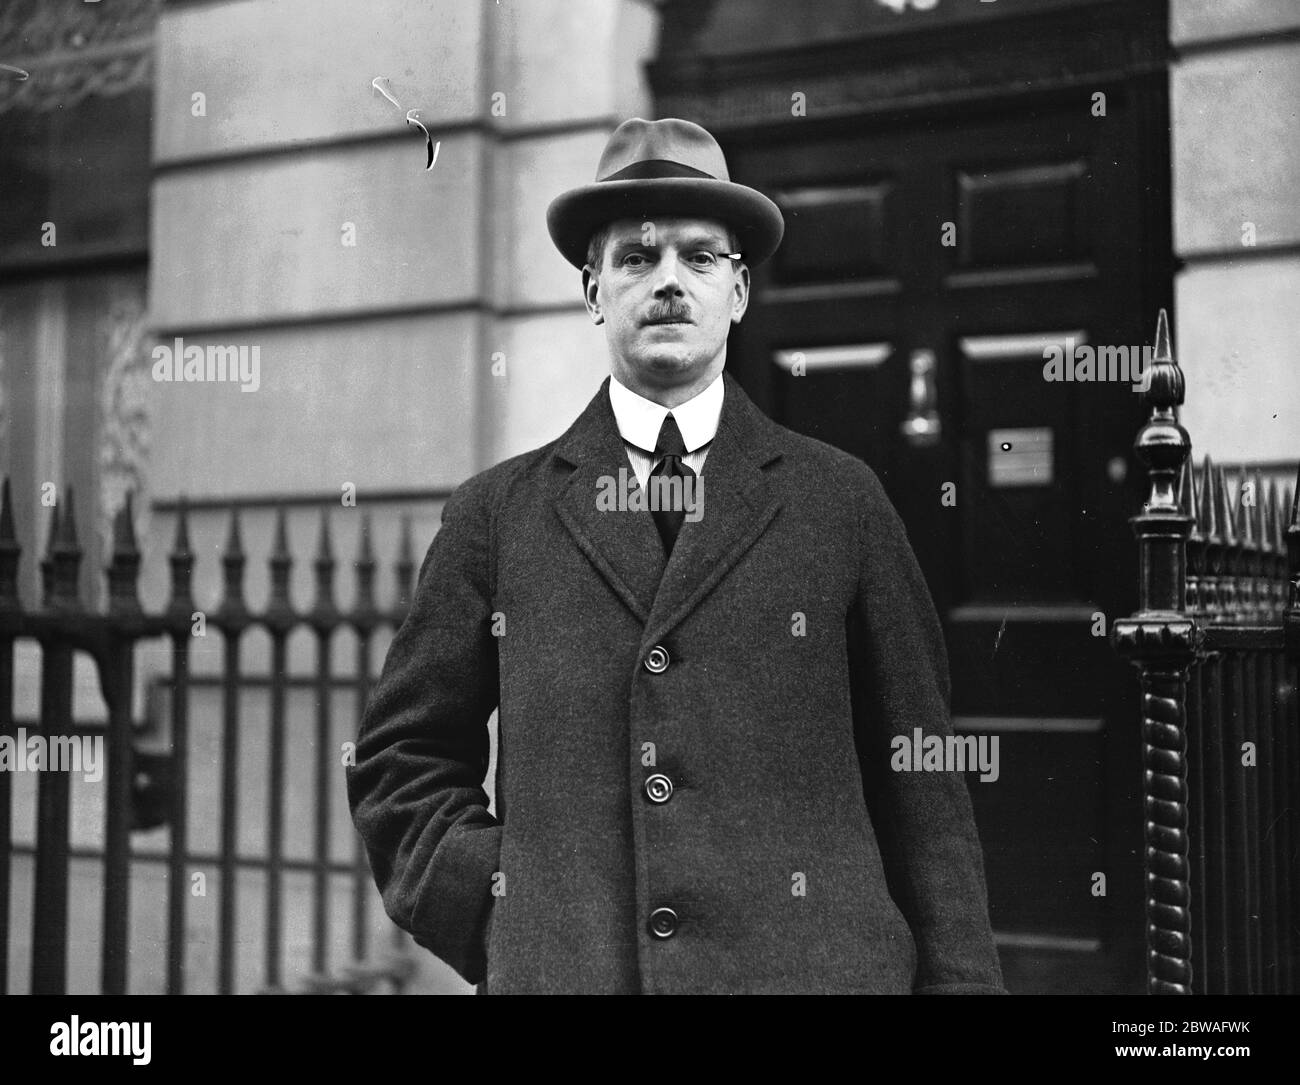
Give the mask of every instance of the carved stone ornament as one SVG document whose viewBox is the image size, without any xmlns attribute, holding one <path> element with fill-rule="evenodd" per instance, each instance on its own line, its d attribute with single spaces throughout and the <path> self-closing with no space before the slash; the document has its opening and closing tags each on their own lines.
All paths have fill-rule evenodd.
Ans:
<svg viewBox="0 0 1300 1085">
<path fill-rule="evenodd" d="M 149 408 L 152 389 L 143 284 L 136 281 L 120 281 L 112 283 L 107 314 L 102 319 L 99 341 L 103 344 L 105 362 L 99 399 L 100 429 L 98 454 L 99 482 L 96 522 L 103 553 L 111 553 L 113 520 L 129 493 L 133 495 L 137 516 L 136 529 L 143 535 L 148 529 L 147 471 L 151 439 Z"/>
<path fill-rule="evenodd" d="M 0 114 L 19 108 L 40 112 L 69 108 L 89 96 L 111 97 L 148 84 L 152 81 L 154 32 L 162 0 L 112 0 L 104 4 L 52 3 L 47 0 L 5 0 L 0 9 Z"/>
</svg>

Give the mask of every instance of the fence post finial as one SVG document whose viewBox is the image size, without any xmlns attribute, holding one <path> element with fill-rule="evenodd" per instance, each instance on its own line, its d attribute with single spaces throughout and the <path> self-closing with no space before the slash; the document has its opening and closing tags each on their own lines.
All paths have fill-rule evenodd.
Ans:
<svg viewBox="0 0 1300 1085">
<path fill-rule="evenodd" d="M 188 509 L 185 497 L 181 495 L 177 508 L 177 517 L 169 560 L 171 579 L 171 597 L 168 608 L 176 621 L 183 626 L 188 626 L 194 607 L 192 595 L 192 576 L 195 557 L 190 544 L 188 524 Z"/>
<path fill-rule="evenodd" d="M 21 555 L 21 547 L 17 540 L 11 501 L 10 478 L 5 476 L 0 492 L 0 609 L 17 611 L 22 608 L 18 590 L 18 568 Z"/>
<path fill-rule="evenodd" d="M 134 530 L 132 494 L 127 490 L 123 504 L 113 517 L 113 550 L 106 571 L 109 588 L 108 606 L 110 615 L 120 617 L 140 614 L 141 608 L 137 593 L 138 578 L 141 562 L 141 556 Z"/>
<path fill-rule="evenodd" d="M 1256 534 L 1259 551 L 1259 580 L 1257 584 L 1257 601 L 1260 608 L 1261 620 L 1267 622 L 1276 621 L 1277 611 L 1275 588 L 1277 581 L 1275 566 L 1276 550 L 1274 535 L 1274 513 L 1275 489 L 1271 480 L 1265 480 L 1256 471 L 1258 510 L 1257 508 Z"/>
<path fill-rule="evenodd" d="M 1238 527 L 1238 511 L 1234 506 L 1228 482 L 1228 476 L 1220 466 L 1216 471 L 1216 494 L 1218 501 L 1218 515 L 1222 548 L 1220 588 L 1220 599 L 1223 621 L 1231 622 L 1238 617 L 1240 610 L 1238 575 L 1239 570 L 1240 542 Z"/>
<path fill-rule="evenodd" d="M 336 563 L 334 557 L 328 507 L 321 509 L 317 551 L 313 564 L 315 575 L 315 598 L 312 610 L 314 622 L 319 629 L 330 629 L 336 624 L 337 612 L 334 597 L 334 579 Z"/>
<path fill-rule="evenodd" d="M 1203 580 L 1202 597 L 1206 604 L 1204 609 L 1213 620 L 1224 613 L 1222 584 L 1226 582 L 1224 567 L 1226 551 L 1222 527 L 1220 492 L 1221 476 L 1208 453 L 1204 458 L 1202 499 L 1198 517 L 1206 543 L 1205 552 L 1205 573 Z"/>
<path fill-rule="evenodd" d="M 1142 695 L 1148 991 L 1153 994 L 1190 994 L 1192 982 L 1188 842 L 1187 828 L 1186 691 L 1187 669 L 1194 656 L 1196 624 L 1187 611 L 1187 543 L 1194 518 L 1185 510 L 1193 499 L 1189 482 L 1184 496 L 1176 488 L 1192 447 L 1175 411 L 1184 401 L 1184 377 L 1173 356 L 1166 312 L 1159 311 L 1149 386 L 1142 401 L 1152 409 L 1135 442 L 1135 452 L 1150 474 L 1150 492 L 1141 512 L 1130 520 L 1138 543 L 1139 611 L 1112 624 L 1112 642 L 1116 651 L 1139 668 Z"/>
<path fill-rule="evenodd" d="M 359 633 L 363 633 L 373 628 L 377 615 L 374 587 L 377 564 L 374 556 L 371 519 L 368 511 L 362 513 L 357 553 L 353 563 L 356 576 L 356 590 L 350 620 Z"/>
<path fill-rule="evenodd" d="M 282 504 L 277 508 L 273 549 L 268 560 L 270 571 L 270 590 L 266 614 L 268 626 L 273 632 L 286 632 L 293 626 L 295 618 L 290 596 L 290 583 L 293 561 L 288 541 L 286 508 Z"/>
<path fill-rule="evenodd" d="M 246 557 L 243 549 L 239 507 L 233 504 L 229 510 L 227 535 L 221 556 L 222 574 L 222 596 L 215 616 L 227 635 L 237 634 L 248 624 L 250 617 L 244 597 L 243 576 L 246 563 Z"/>
<path fill-rule="evenodd" d="M 1187 544 L 1187 564 L 1185 608 L 1189 614 L 1201 614 L 1205 608 L 1204 576 L 1205 570 L 1205 539 L 1198 516 L 1204 483 L 1190 455 L 1184 465 L 1183 477 L 1185 481 L 1180 489 L 1179 511 L 1191 520 L 1191 524 Z"/>
<path fill-rule="evenodd" d="M 43 565 L 47 606 L 64 609 L 80 609 L 78 585 L 80 564 L 83 553 L 79 543 L 76 524 L 74 492 L 71 484 L 66 484 L 63 496 L 54 507 L 55 514 L 51 524 L 50 543 L 46 561 Z M 61 515 L 59 508 L 62 503 L 65 507 Z"/>
</svg>

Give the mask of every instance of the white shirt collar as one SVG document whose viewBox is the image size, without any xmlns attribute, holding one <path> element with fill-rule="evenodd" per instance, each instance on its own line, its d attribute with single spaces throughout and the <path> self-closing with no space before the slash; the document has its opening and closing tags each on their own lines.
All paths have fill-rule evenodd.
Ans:
<svg viewBox="0 0 1300 1085">
<path fill-rule="evenodd" d="M 609 396 L 622 439 L 651 454 L 655 448 L 661 427 L 669 409 L 634 392 L 622 384 L 611 374 Z M 671 410 L 682 436 L 687 452 L 692 452 L 713 440 L 718 427 L 724 395 L 723 377 L 721 373 L 710 385 L 691 399 Z"/>
</svg>

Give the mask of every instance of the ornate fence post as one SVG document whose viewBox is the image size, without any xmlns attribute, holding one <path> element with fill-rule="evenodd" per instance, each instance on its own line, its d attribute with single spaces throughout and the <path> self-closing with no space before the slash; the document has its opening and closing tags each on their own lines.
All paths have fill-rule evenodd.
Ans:
<svg viewBox="0 0 1300 1085">
<path fill-rule="evenodd" d="M 1148 993 L 1153 994 L 1191 994 L 1192 980 L 1189 891 L 1186 729 L 1187 671 L 1195 656 L 1196 625 L 1185 609 L 1186 549 L 1192 521 L 1180 508 L 1176 485 L 1191 448 L 1189 436 L 1177 420 L 1176 407 L 1184 402 L 1184 378 L 1172 355 L 1166 313 L 1160 310 L 1149 388 L 1143 395 L 1152 412 L 1135 441 L 1135 453 L 1148 469 L 1151 487 L 1143 512 L 1131 519 L 1139 549 L 1139 611 L 1114 623 L 1111 638 L 1116 651 L 1139 668 L 1142 692 Z"/>
</svg>

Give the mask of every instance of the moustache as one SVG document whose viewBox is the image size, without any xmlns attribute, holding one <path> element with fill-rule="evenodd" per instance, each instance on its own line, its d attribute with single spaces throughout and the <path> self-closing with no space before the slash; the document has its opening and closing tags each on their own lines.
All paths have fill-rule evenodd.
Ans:
<svg viewBox="0 0 1300 1085">
<path fill-rule="evenodd" d="M 646 323 L 655 323 L 675 321 L 691 321 L 691 311 L 687 305 L 671 303 L 658 305 L 651 309 L 646 318 Z"/>
</svg>

